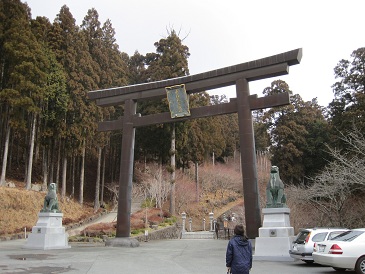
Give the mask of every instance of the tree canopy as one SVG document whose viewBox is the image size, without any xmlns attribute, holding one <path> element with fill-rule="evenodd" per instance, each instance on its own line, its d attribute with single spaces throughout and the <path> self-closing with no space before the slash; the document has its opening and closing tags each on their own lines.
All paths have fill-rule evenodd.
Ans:
<svg viewBox="0 0 365 274">
<path fill-rule="evenodd" d="M 335 76 L 338 81 L 332 86 L 334 95 L 334 98 L 328 107 L 331 124 L 333 128 L 333 135 L 339 143 L 338 146 L 345 145 L 339 138 L 336 138 L 339 132 L 344 132 L 351 131 L 354 126 L 358 129 L 364 131 L 365 127 L 365 73 L 364 69 L 365 65 L 365 48 L 360 48 L 353 51 L 351 55 L 351 59 L 349 60 L 341 59 L 334 69 Z"/>
<path fill-rule="evenodd" d="M 115 37 L 116 33 L 110 20 L 100 22 L 97 10 L 90 8 L 79 27 L 68 6 L 62 6 L 53 21 L 43 16 L 32 19 L 30 8 L 19 0 L 2 0 L 0 4 L 0 145 L 1 174 L 0 185 L 4 185 L 8 177 L 24 180 L 24 185 L 28 190 L 33 182 L 42 182 L 45 188 L 49 182 L 55 182 L 62 191 L 62 195 L 78 196 L 82 204 L 84 189 L 89 197 L 99 196 L 98 190 L 102 181 L 115 182 L 119 175 L 120 155 L 122 131 L 106 133 L 97 132 L 97 122 L 104 120 L 117 120 L 123 113 L 123 106 L 100 108 L 87 98 L 87 91 L 138 84 L 189 75 L 189 48 L 174 29 L 167 31 L 167 36 L 154 43 L 155 51 L 146 53 L 136 52 L 131 56 L 121 51 Z M 334 70 L 336 81 L 333 86 L 334 98 L 327 108 L 320 106 L 315 98 L 305 102 L 285 81 L 276 80 L 263 90 L 264 96 L 285 92 L 291 93 L 291 105 L 254 112 L 255 141 L 257 150 L 269 153 L 273 165 L 279 166 L 283 180 L 286 184 L 314 183 L 308 179 L 319 175 L 334 155 L 328 152 L 327 145 L 343 149 L 349 147 L 339 133 L 347 134 L 355 126 L 360 132 L 364 132 L 365 94 L 364 87 L 365 48 L 360 48 L 352 52 L 350 60 L 340 60 Z M 181 123 L 150 126 L 136 129 L 135 161 L 157 161 L 167 165 L 171 155 L 176 153 L 176 168 L 188 169 L 191 164 L 208 162 L 214 154 L 214 158 L 224 163 L 239 147 L 237 114 L 233 114 L 186 121 Z M 191 108 L 224 103 L 228 100 L 225 96 L 211 96 L 205 91 L 188 96 Z M 138 112 L 145 115 L 169 111 L 167 99 L 138 102 Z M 176 137 L 176 149 L 172 152 L 171 145 L 172 136 Z"/>
</svg>

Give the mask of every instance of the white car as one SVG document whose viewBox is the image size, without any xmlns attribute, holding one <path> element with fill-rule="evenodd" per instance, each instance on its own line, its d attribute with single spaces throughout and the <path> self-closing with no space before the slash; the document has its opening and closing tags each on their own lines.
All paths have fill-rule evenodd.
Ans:
<svg viewBox="0 0 365 274">
<path fill-rule="evenodd" d="M 344 228 L 310 228 L 308 229 L 302 229 L 298 234 L 294 241 L 292 242 L 291 247 L 289 251 L 290 256 L 295 259 L 299 259 L 309 264 L 314 262 L 312 256 L 313 249 L 314 243 L 329 240 L 349 230 Z"/>
<path fill-rule="evenodd" d="M 342 271 L 348 269 L 355 270 L 357 274 L 365 274 L 365 227 L 360 229 L 355 229 L 345 232 L 331 240 L 320 242 L 315 243 L 313 252 L 312 256 L 315 262 L 323 265 L 327 265 L 332 267 L 338 271 Z"/>
</svg>

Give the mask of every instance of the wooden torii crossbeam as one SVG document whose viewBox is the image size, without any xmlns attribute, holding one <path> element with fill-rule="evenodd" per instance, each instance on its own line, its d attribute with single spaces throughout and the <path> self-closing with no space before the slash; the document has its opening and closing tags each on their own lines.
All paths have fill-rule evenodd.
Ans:
<svg viewBox="0 0 365 274">
<path fill-rule="evenodd" d="M 301 63 L 302 49 L 297 49 L 272 56 L 249 62 L 194 75 L 160 81 L 135 85 L 92 91 L 88 93 L 89 98 L 96 101 L 97 105 L 103 107 L 125 104 L 123 117 L 115 121 L 105 121 L 99 122 L 98 131 L 107 131 L 123 129 L 121 162 L 119 184 L 119 195 L 117 221 L 116 238 L 130 238 L 130 230 L 131 198 L 134 152 L 135 128 L 154 124 L 171 123 L 192 119 L 232 113 L 238 113 L 241 160 L 246 226 L 246 233 L 249 238 L 254 238 L 258 236 L 258 230 L 261 225 L 261 220 L 257 180 L 256 159 L 252 118 L 251 110 L 261 109 L 290 104 L 288 92 L 259 98 L 255 95 L 250 95 L 249 82 L 262 79 L 288 74 L 289 66 Z M 165 87 L 185 84 L 187 93 L 191 94 L 232 85 L 236 85 L 236 98 L 227 103 L 216 105 L 194 108 L 190 110 L 191 116 L 172 118 L 170 113 L 162 113 L 144 116 L 136 113 L 137 101 L 162 98 L 166 97 Z"/>
</svg>

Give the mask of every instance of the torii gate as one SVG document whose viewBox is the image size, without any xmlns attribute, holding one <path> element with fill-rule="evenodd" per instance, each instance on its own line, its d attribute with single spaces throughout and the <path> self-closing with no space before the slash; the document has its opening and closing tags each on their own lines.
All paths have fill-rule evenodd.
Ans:
<svg viewBox="0 0 365 274">
<path fill-rule="evenodd" d="M 255 95 L 250 95 L 248 82 L 288 74 L 289 66 L 301 63 L 302 49 L 297 49 L 261 59 L 203 73 L 160 81 L 128 86 L 92 91 L 88 93 L 89 98 L 96 101 L 97 106 L 104 107 L 125 104 L 123 116 L 120 120 L 99 122 L 98 131 L 107 131 L 123 129 L 121 162 L 119 184 L 119 194 L 116 235 L 116 239 L 129 239 L 130 235 L 131 197 L 134 154 L 135 128 L 153 124 L 170 123 L 222 114 L 238 113 L 242 175 L 247 236 L 252 239 L 258 236 L 258 230 L 261 225 L 261 220 L 257 179 L 256 160 L 253 125 L 251 111 L 261 109 L 290 104 L 288 92 L 259 98 Z M 191 115 L 187 117 L 172 118 L 169 112 L 143 116 L 136 113 L 137 102 L 141 100 L 157 99 L 166 97 L 165 87 L 185 84 L 187 93 L 191 94 L 232 85 L 235 85 L 237 98 L 231 99 L 229 103 L 200 107 L 191 109 Z"/>
</svg>

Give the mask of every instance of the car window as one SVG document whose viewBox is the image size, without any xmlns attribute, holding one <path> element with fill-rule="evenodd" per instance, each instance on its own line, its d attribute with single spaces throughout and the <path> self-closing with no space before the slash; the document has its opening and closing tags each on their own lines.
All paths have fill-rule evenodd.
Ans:
<svg viewBox="0 0 365 274">
<path fill-rule="evenodd" d="M 364 233 L 364 231 L 358 231 L 354 230 L 352 231 L 348 231 L 341 234 L 334 239 L 337 241 L 346 241 L 350 242 L 356 238 L 360 235 Z"/>
<path fill-rule="evenodd" d="M 344 232 L 342 231 L 333 231 L 335 232 L 331 232 L 328 237 L 327 240 L 331 240 L 336 237 L 342 234 Z"/>
<path fill-rule="evenodd" d="M 305 230 L 303 231 L 302 231 L 298 234 L 296 239 L 295 242 L 298 243 L 304 243 L 305 240 L 307 236 L 310 232 L 310 231 Z"/>
<path fill-rule="evenodd" d="M 322 232 L 324 233 L 319 233 L 314 236 L 313 235 L 312 241 L 315 242 L 324 241 L 327 234 L 327 232 Z"/>
</svg>

